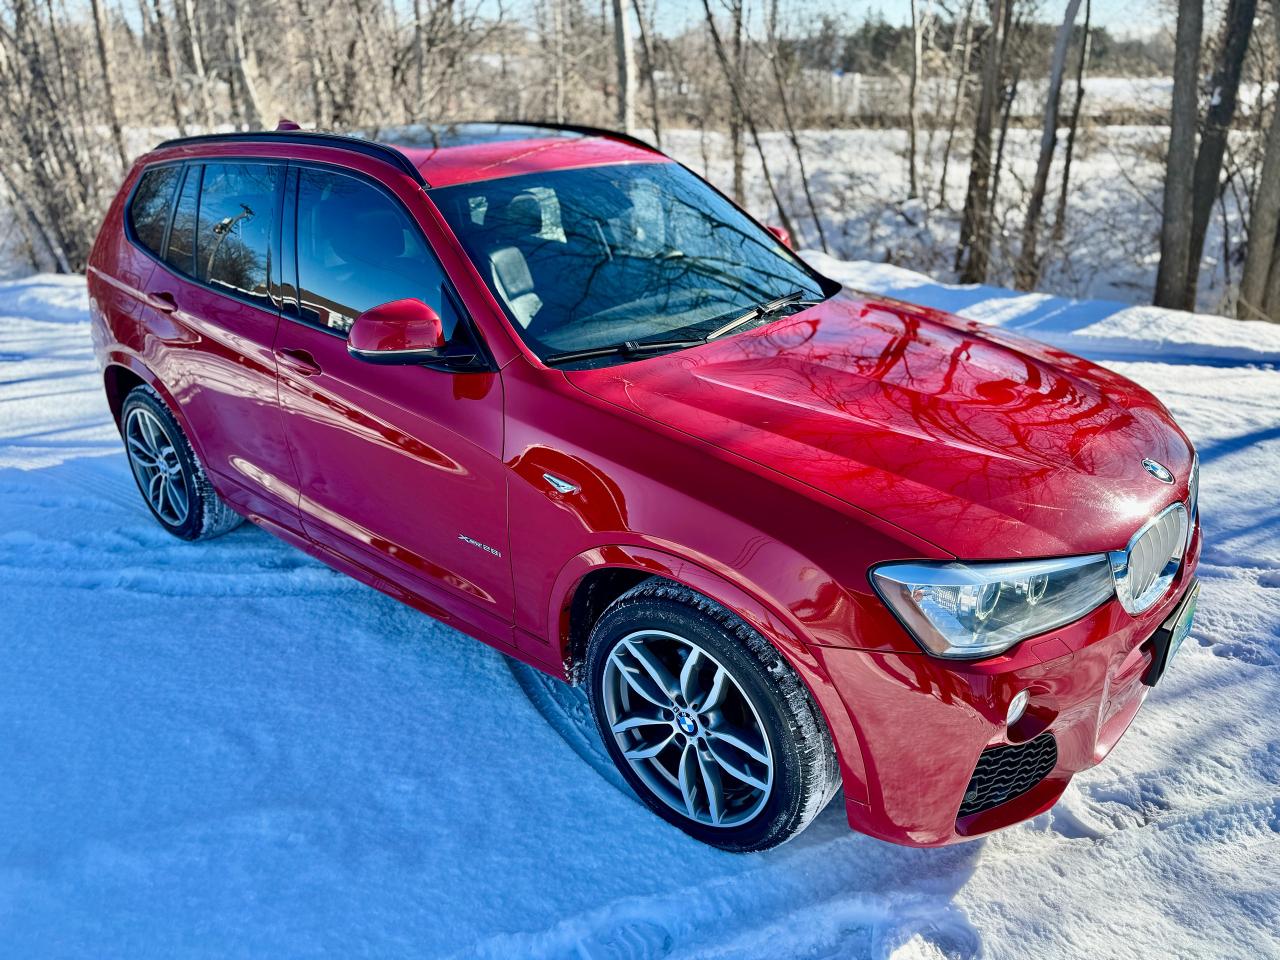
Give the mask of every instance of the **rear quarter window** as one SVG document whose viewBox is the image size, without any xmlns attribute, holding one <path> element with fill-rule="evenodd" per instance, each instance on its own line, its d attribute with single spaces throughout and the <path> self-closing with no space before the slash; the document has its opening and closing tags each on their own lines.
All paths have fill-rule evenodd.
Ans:
<svg viewBox="0 0 1280 960">
<path fill-rule="evenodd" d="M 150 169 L 144 172 L 132 197 L 128 212 L 129 222 L 137 242 L 156 255 L 161 254 L 175 191 L 182 168 L 178 164 Z"/>
</svg>

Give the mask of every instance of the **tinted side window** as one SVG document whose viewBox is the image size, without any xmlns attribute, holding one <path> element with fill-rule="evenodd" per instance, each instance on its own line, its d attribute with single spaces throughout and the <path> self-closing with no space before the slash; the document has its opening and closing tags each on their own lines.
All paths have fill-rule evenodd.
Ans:
<svg viewBox="0 0 1280 960">
<path fill-rule="evenodd" d="M 168 225 L 173 197 L 178 179 L 182 171 L 181 166 L 173 165 L 148 170 L 144 172 L 133 195 L 129 210 L 129 220 L 137 240 L 151 252 L 159 254 L 162 248 L 165 230 Z"/>
<path fill-rule="evenodd" d="M 203 167 L 198 164 L 192 164 L 187 167 L 184 181 L 177 204 L 164 259 L 177 270 L 189 275 L 194 275 L 194 261 L 198 196 Z"/>
<path fill-rule="evenodd" d="M 256 299 L 267 300 L 271 261 L 272 230 L 276 204 L 277 186 L 282 169 L 279 165 L 248 163 L 210 163 L 205 165 L 200 197 L 195 256 L 197 279 L 215 287 L 223 287 Z"/>
<path fill-rule="evenodd" d="M 451 338 L 457 317 L 444 291 L 445 277 L 417 227 L 400 205 L 374 186 L 353 177 L 303 167 L 299 177 L 297 240 L 298 274 L 302 316 L 308 323 L 345 333 L 361 312 L 397 299 L 416 298 L 430 305 L 442 318 L 446 336 Z"/>
</svg>

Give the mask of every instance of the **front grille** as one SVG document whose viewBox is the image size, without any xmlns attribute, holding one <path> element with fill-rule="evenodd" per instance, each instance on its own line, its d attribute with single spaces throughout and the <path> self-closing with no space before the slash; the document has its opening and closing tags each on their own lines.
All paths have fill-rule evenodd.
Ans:
<svg viewBox="0 0 1280 960">
<path fill-rule="evenodd" d="M 1124 551 L 1116 551 L 1109 555 L 1119 598 L 1126 612 L 1137 614 L 1149 609 L 1167 590 L 1178 570 L 1188 539 L 1188 518 L 1186 506 L 1176 502 L 1139 529 Z"/>
<path fill-rule="evenodd" d="M 1028 792 L 1044 779 L 1055 767 L 1058 755 L 1056 741 L 1052 733 L 1046 731 L 1026 743 L 990 748 L 982 753 L 962 801 L 959 811 L 960 818 L 988 810 Z"/>
</svg>

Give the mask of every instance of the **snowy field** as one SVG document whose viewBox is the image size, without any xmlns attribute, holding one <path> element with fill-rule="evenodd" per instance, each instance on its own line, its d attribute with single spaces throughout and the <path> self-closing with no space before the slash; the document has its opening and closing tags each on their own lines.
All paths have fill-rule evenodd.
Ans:
<svg viewBox="0 0 1280 960">
<path fill-rule="evenodd" d="M 1202 461 L 1203 595 L 1195 633 L 1107 763 L 1078 777 L 1056 809 L 1031 823 L 948 850 L 906 850 L 848 832 L 838 801 L 799 840 L 767 854 L 739 857 L 701 847 L 647 812 L 600 767 L 576 700 L 512 669 L 502 656 L 336 574 L 251 526 L 201 546 L 171 540 L 147 515 L 128 472 L 91 357 L 82 280 L 40 277 L 0 284 L 0 570 L 4 578 L 0 648 L 0 957 L 385 956 L 628 960 L 746 958 L 1280 957 L 1280 548 L 1280 328 L 985 288 L 948 288 L 896 267 L 813 258 L 817 266 L 849 283 L 1002 325 L 1097 358 L 1159 393 L 1198 445 Z"/>
</svg>

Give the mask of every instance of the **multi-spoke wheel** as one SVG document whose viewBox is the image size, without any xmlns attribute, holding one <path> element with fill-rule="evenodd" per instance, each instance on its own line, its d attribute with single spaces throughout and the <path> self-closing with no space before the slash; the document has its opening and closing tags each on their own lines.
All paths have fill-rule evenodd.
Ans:
<svg viewBox="0 0 1280 960">
<path fill-rule="evenodd" d="M 144 405 L 136 405 L 131 409 L 124 422 L 124 436 L 130 464 L 140 488 L 153 512 L 169 526 L 180 527 L 189 516 L 190 498 L 187 479 L 174 442 L 155 414 Z"/>
<path fill-rule="evenodd" d="M 757 816 L 769 798 L 774 773 L 770 745 L 757 711 L 732 675 L 715 657 L 692 640 L 661 630 L 642 630 L 623 637 L 614 646 L 606 663 L 602 694 L 611 733 L 628 764 L 656 796 L 673 809 L 694 820 L 717 826 L 734 827 Z"/>
<path fill-rule="evenodd" d="M 192 540 L 215 536 L 235 527 L 242 520 L 217 495 L 176 419 L 150 387 L 138 386 L 128 394 L 121 410 L 121 431 L 131 469 L 140 491 L 153 515 L 167 531 L 183 539 Z"/>
<path fill-rule="evenodd" d="M 602 616 L 593 629 L 588 648 L 591 704 L 605 744 L 625 778 L 652 810 L 697 838 L 729 850 L 760 850 L 779 844 L 801 830 L 831 797 L 839 783 L 831 741 L 821 717 L 798 678 L 774 648 L 730 612 L 684 587 L 655 578 L 622 595 Z"/>
</svg>

